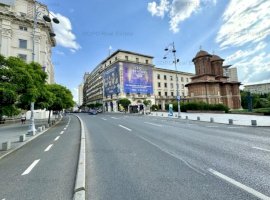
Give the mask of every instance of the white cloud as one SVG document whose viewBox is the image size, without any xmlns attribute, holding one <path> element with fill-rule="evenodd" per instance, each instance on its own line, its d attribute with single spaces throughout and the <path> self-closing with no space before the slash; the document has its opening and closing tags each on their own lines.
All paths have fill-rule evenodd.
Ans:
<svg viewBox="0 0 270 200">
<path fill-rule="evenodd" d="M 196 12 L 201 8 L 203 8 L 210 5 L 215 5 L 217 0 L 171 0 L 173 1 L 166 0 L 160 0 L 159 4 L 155 1 L 148 3 L 148 11 L 153 15 L 151 16 L 155 16 L 163 18 L 167 12 L 169 18 L 170 18 L 169 22 L 170 26 L 170 30 L 174 33 L 180 32 L 179 31 L 179 26 L 181 22 L 189 18 L 192 14 Z"/>
<path fill-rule="evenodd" d="M 251 42 L 254 43 L 264 40 L 270 32 L 270 1 L 260 0 L 231 0 L 223 16 L 223 24 L 220 29 L 216 38 L 216 42 L 220 44 L 220 47 L 224 49 L 233 46 L 241 46 Z"/>
<path fill-rule="evenodd" d="M 61 51 L 57 50 L 54 52 L 59 55 L 65 55 L 65 53 Z"/>
<path fill-rule="evenodd" d="M 234 53 L 226 58 L 226 63 L 231 64 L 237 67 L 240 81 L 245 84 L 249 84 L 260 83 L 270 81 L 270 56 L 267 52 L 266 48 L 268 43 L 266 39 L 270 32 L 270 1 L 262 0 L 230 0 L 230 1 L 223 15 L 223 23 L 217 35 L 216 40 L 222 50 L 233 48 L 237 50 Z"/>
<path fill-rule="evenodd" d="M 61 46 L 69 49 L 73 51 L 76 51 L 80 49 L 81 47 L 76 41 L 76 37 L 74 33 L 72 31 L 72 26 L 70 20 L 66 17 L 58 13 L 54 14 L 53 12 L 53 15 L 57 17 L 60 22 L 61 23 L 57 24 L 51 23 L 53 24 L 54 32 L 55 30 L 57 44 Z"/>
</svg>

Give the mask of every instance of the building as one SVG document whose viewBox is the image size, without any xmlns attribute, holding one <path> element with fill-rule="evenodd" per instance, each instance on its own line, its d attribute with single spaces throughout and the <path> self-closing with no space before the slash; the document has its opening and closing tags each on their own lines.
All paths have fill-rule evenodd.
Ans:
<svg viewBox="0 0 270 200">
<path fill-rule="evenodd" d="M 46 23 L 43 18 L 43 15 L 48 15 L 49 11 L 46 5 L 39 3 L 33 0 L 0 0 L 0 54 L 6 57 L 12 56 L 19 57 L 28 62 L 33 61 L 33 45 L 35 50 L 35 61 L 42 65 L 44 71 L 48 74 L 47 83 L 54 83 L 54 69 L 51 58 L 51 48 L 56 45 L 55 39 L 49 35 L 54 32 L 51 23 Z M 33 33 L 35 10 L 39 11 L 40 14 L 37 19 L 38 22 L 35 33 L 35 39 L 34 43 Z"/>
<path fill-rule="evenodd" d="M 103 103 L 104 107 L 104 110 L 111 112 L 112 111 L 117 112 L 120 108 L 117 101 L 122 98 L 127 98 L 132 102 L 131 107 L 137 107 L 142 104 L 144 100 L 149 100 L 153 104 L 159 105 L 161 109 L 165 109 L 165 104 L 177 99 L 176 98 L 176 71 L 157 68 L 153 65 L 153 57 L 151 56 L 124 50 L 118 50 L 104 60 L 89 74 L 84 83 L 84 104 L 86 105 L 96 103 Z M 192 74 L 180 72 L 177 72 L 179 78 L 180 90 L 184 96 L 188 94 L 187 90 L 184 86 L 184 84 L 190 81 Z"/>
<path fill-rule="evenodd" d="M 228 77 L 224 76 L 223 69 L 223 65 L 224 59 L 223 59 L 216 55 L 212 55 L 205 51 L 200 50 L 192 60 L 195 65 L 195 69 L 196 73 L 194 77 L 190 78 L 193 80 L 185 86 L 188 87 L 189 95 L 189 101 L 200 101 L 205 102 L 211 104 L 216 104 L 221 103 L 227 106 L 232 109 L 241 109 L 241 100 L 239 86 L 240 86 L 240 82 L 233 81 L 229 81 Z"/>
<path fill-rule="evenodd" d="M 155 104 L 159 106 L 160 109 L 165 110 L 165 105 L 177 99 L 177 83 L 176 74 L 179 81 L 179 96 L 180 94 L 182 100 L 184 100 L 188 95 L 188 91 L 187 87 L 184 86 L 191 81 L 191 77 L 195 75 L 194 74 L 188 73 L 172 70 L 164 69 L 155 67 L 153 71 L 154 78 L 153 85 L 154 83 L 154 88 Z"/>
<path fill-rule="evenodd" d="M 83 105 L 83 85 L 85 84 L 81 83 L 78 87 L 78 106 L 79 106 Z"/>
<path fill-rule="evenodd" d="M 229 77 L 228 78 L 228 81 L 237 82 L 238 82 L 238 77 L 237 68 L 235 67 L 231 68 L 230 69 L 231 65 L 226 65 L 228 66 L 223 66 L 224 77 L 225 76 Z"/>
<path fill-rule="evenodd" d="M 247 91 L 251 93 L 260 94 L 265 94 L 270 93 L 270 83 L 264 83 L 260 84 L 246 85 L 244 87 L 244 91 Z"/>
</svg>

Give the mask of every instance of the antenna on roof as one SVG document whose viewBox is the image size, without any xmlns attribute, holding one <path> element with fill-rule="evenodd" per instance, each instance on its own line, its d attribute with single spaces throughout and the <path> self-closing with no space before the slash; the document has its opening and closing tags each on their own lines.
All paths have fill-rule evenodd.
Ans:
<svg viewBox="0 0 270 200">
<path fill-rule="evenodd" d="M 109 57 L 111 55 L 112 47 L 113 46 L 109 46 Z"/>
</svg>

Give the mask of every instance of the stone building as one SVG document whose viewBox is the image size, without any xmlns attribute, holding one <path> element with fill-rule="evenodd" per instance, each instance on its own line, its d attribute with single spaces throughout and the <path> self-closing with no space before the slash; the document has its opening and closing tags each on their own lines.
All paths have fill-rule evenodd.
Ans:
<svg viewBox="0 0 270 200">
<path fill-rule="evenodd" d="M 216 104 L 221 103 L 227 106 L 231 109 L 241 109 L 241 100 L 239 87 L 241 82 L 233 81 L 229 81 L 228 77 L 224 75 L 223 69 L 223 65 L 224 59 L 223 59 L 216 55 L 212 55 L 205 51 L 200 50 L 192 61 L 195 65 L 195 72 L 196 70 L 195 76 L 191 78 L 192 81 L 185 86 L 189 88 L 188 89 L 190 98 L 188 99 L 191 101 L 200 101 L 205 102 L 211 104 Z"/>
<path fill-rule="evenodd" d="M 51 23 L 47 23 L 43 18 L 43 15 L 48 15 L 49 13 L 48 7 L 46 5 L 33 0 L 0 0 L 0 54 L 6 57 L 12 56 L 19 57 L 27 62 L 33 61 L 33 46 L 35 46 L 34 54 L 35 56 L 34 61 L 39 63 L 48 76 L 47 83 L 54 83 L 54 68 L 51 57 L 52 53 L 52 49 L 56 44 L 56 40 L 49 34 L 53 33 L 53 28 Z M 33 35 L 34 19 L 36 14 L 37 16 L 37 26 L 35 30 L 35 36 L 33 39 Z"/>
<path fill-rule="evenodd" d="M 270 93 L 270 83 L 262 83 L 260 84 L 256 84 L 244 85 L 244 91 L 246 91 L 256 94 L 266 94 Z"/>
</svg>

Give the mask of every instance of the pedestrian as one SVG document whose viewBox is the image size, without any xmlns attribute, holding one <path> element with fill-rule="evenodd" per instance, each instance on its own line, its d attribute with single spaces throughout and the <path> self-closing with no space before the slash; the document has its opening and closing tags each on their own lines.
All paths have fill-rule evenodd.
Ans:
<svg viewBox="0 0 270 200">
<path fill-rule="evenodd" d="M 21 115 L 21 124 L 25 124 L 26 118 L 26 116 L 23 112 Z"/>
</svg>

